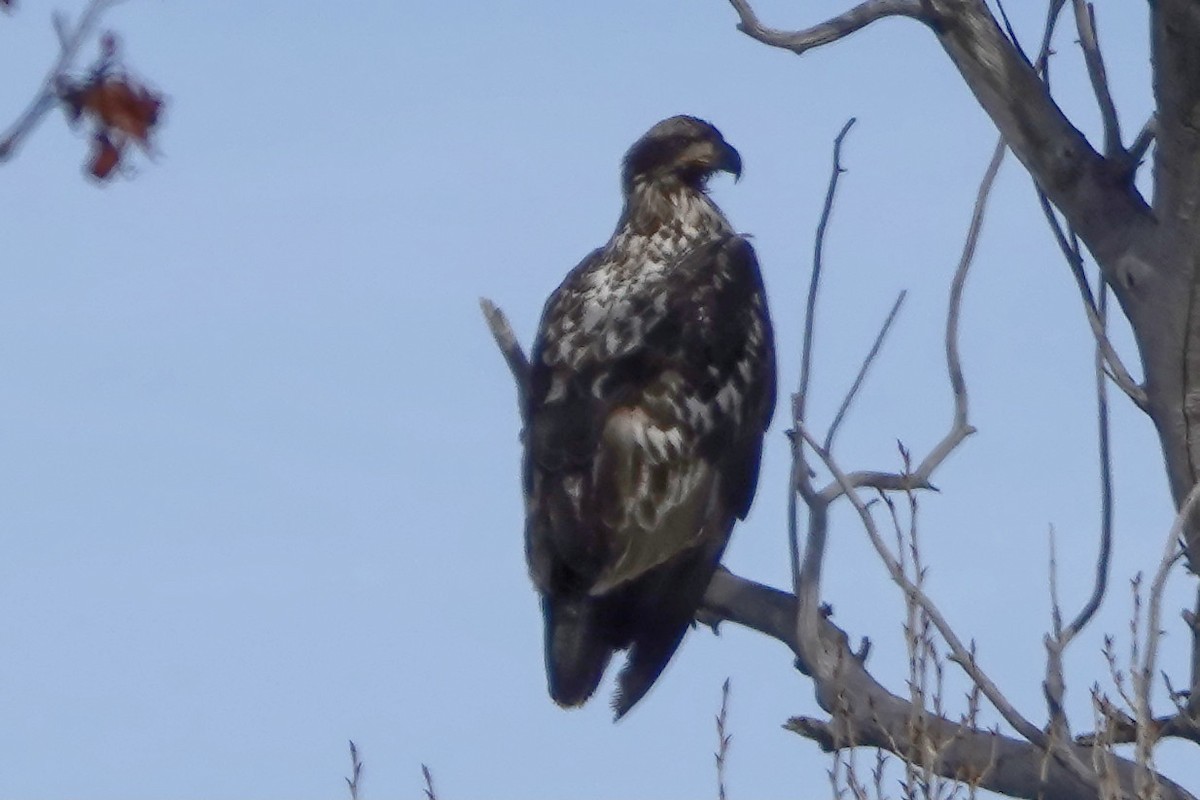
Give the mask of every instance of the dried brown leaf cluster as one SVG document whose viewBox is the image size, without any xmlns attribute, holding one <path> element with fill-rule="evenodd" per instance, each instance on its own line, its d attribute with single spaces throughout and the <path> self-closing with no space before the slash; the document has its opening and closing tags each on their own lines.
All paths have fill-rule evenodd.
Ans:
<svg viewBox="0 0 1200 800">
<path fill-rule="evenodd" d="M 101 42 L 104 54 L 99 64 L 85 80 L 77 82 L 65 78 L 59 81 L 58 95 L 71 121 L 77 122 L 84 118 L 93 125 L 93 149 L 88 164 L 88 172 L 99 181 L 110 178 L 126 156 L 131 142 L 146 152 L 152 151 L 151 136 L 160 121 L 164 102 L 163 97 L 132 77 L 117 65 L 117 47 L 115 38 L 109 33 Z"/>
</svg>

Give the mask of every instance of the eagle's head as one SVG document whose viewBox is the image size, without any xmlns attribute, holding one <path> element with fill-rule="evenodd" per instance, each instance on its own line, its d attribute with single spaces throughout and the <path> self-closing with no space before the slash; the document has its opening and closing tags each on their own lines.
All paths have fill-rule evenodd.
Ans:
<svg viewBox="0 0 1200 800">
<path fill-rule="evenodd" d="M 630 148 L 624 159 L 623 184 L 626 194 L 630 193 L 639 183 L 656 184 L 664 187 L 685 186 L 702 191 L 708 178 L 718 171 L 731 172 L 737 179 L 741 174 L 742 165 L 739 153 L 725 141 L 720 132 L 706 121 L 691 116 L 681 115 L 666 119 L 654 125 Z"/>
</svg>

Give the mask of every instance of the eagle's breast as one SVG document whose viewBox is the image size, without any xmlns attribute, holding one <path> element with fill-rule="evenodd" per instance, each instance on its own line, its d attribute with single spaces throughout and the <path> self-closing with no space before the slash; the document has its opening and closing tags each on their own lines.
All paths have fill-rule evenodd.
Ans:
<svg viewBox="0 0 1200 800">
<path fill-rule="evenodd" d="M 706 195 L 680 191 L 657 201 L 664 208 L 647 211 L 643 205 L 639 216 L 628 220 L 595 262 L 562 287 L 549 312 L 554 325 L 543 358 L 548 366 L 575 366 L 581 359 L 606 361 L 618 358 L 640 346 L 648 320 L 663 316 L 672 284 L 687 283 L 693 275 L 681 275 L 678 266 L 683 255 L 697 246 L 732 232 L 727 221 Z M 714 274 L 711 279 L 719 290 L 724 278 Z"/>
</svg>

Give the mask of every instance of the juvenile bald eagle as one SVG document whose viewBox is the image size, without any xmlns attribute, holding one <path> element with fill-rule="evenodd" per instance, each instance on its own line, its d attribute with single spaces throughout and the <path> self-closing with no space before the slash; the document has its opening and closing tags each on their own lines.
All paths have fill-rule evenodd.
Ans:
<svg viewBox="0 0 1200 800">
<path fill-rule="evenodd" d="M 648 691 L 680 644 L 722 555 L 735 520 L 746 515 L 756 487 L 763 434 L 772 414 L 775 396 L 773 337 L 755 252 L 706 194 L 706 181 L 719 170 L 741 176 L 741 157 L 711 124 L 681 115 L 656 124 L 626 153 L 622 178 L 624 208 L 612 238 L 577 265 L 547 300 L 532 353 L 524 474 L 527 509 L 526 548 L 531 577 L 542 598 L 548 689 L 562 706 L 580 706 L 593 694 L 614 651 L 629 650 L 612 705 L 619 719 Z"/>
</svg>

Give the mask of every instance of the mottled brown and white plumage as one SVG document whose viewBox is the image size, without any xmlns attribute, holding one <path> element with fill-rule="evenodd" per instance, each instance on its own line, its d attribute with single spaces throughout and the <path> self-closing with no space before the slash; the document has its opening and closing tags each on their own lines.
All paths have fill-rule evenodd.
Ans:
<svg viewBox="0 0 1200 800">
<path fill-rule="evenodd" d="M 624 209 L 612 238 L 575 267 L 547 301 L 532 354 L 524 475 L 527 508 L 526 551 L 533 581 L 542 598 L 548 683 L 551 696 L 563 706 L 581 705 L 593 694 L 614 651 L 629 650 L 613 705 L 619 718 L 652 686 L 685 635 L 737 520 L 747 513 L 756 487 L 763 434 L 772 414 L 775 396 L 773 338 L 760 274 L 752 245 L 735 231 L 705 191 L 707 179 L 718 170 L 740 175 L 741 158 L 712 125 L 693 117 L 677 116 L 656 124 L 627 152 L 623 173 Z"/>
</svg>

